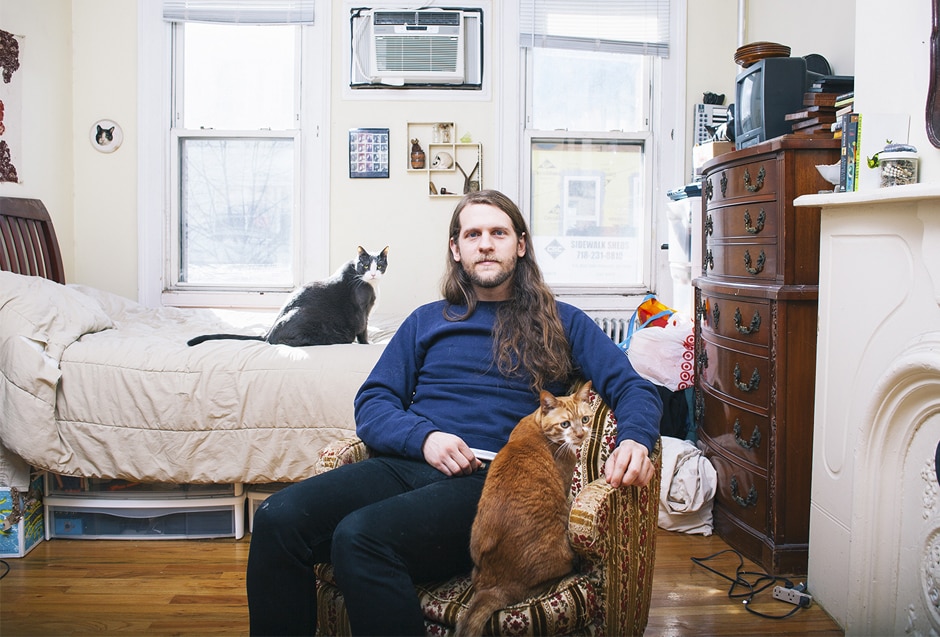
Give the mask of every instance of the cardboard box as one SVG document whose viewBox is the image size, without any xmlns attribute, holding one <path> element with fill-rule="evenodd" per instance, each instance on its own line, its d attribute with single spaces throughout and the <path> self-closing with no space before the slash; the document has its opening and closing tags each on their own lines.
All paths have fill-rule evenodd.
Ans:
<svg viewBox="0 0 940 637">
<path fill-rule="evenodd" d="M 0 485 L 0 558 L 22 557 L 44 539 L 44 528 L 42 495 L 43 475 L 39 474 L 32 481 L 28 492 L 16 491 L 15 497 L 18 503 L 14 502 L 14 488 Z"/>
<path fill-rule="evenodd" d="M 735 150 L 735 142 L 718 142 L 712 141 L 693 146 L 692 153 L 692 161 L 695 174 L 700 175 L 702 171 L 702 166 L 708 161 L 718 156 Z"/>
</svg>

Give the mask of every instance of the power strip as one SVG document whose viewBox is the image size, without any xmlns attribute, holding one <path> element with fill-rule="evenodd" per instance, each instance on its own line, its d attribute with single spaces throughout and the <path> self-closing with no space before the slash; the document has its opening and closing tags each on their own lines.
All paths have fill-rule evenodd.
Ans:
<svg viewBox="0 0 940 637">
<path fill-rule="evenodd" d="M 812 596 L 795 588 L 787 588 L 780 586 L 776 586 L 773 590 L 773 598 L 801 607 L 809 607 L 812 602 Z"/>
</svg>

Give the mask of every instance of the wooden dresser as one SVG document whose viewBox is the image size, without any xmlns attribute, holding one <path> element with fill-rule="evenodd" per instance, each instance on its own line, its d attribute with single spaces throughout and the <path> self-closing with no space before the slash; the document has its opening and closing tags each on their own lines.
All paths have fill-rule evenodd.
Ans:
<svg viewBox="0 0 940 637">
<path fill-rule="evenodd" d="M 816 164 L 833 164 L 839 160 L 839 142 L 787 136 L 717 157 L 704 165 L 702 188 L 702 276 L 694 281 L 696 312 L 696 419 L 700 442 L 718 474 L 718 490 L 714 504 L 715 530 L 728 544 L 775 575 L 798 575 L 807 573 L 814 404 L 820 209 L 792 206 L 795 197 L 832 188 L 817 172 Z"/>
</svg>

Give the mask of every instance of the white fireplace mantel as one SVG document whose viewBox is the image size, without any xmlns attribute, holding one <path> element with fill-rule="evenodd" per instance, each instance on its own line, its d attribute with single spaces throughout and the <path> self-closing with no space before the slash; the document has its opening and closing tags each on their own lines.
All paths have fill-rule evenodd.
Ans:
<svg viewBox="0 0 940 637">
<path fill-rule="evenodd" d="M 940 438 L 940 184 L 916 184 L 863 192 L 811 195 L 798 198 L 795 205 L 821 207 L 819 310 L 808 577 L 807 589 L 850 635 L 940 634 L 940 490 L 933 458 Z"/>
</svg>

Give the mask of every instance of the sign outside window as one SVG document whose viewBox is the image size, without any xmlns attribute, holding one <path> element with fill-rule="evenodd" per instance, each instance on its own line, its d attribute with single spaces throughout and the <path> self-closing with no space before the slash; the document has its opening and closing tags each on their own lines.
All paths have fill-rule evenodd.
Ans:
<svg viewBox="0 0 940 637">
<path fill-rule="evenodd" d="M 645 234 L 643 200 L 643 148 L 641 144 L 606 140 L 557 139 L 553 140 L 533 140 L 531 148 L 532 184 L 532 212 L 531 227 L 537 259 L 547 281 L 555 287 L 610 287 L 634 285 L 643 280 L 643 262 Z"/>
</svg>

